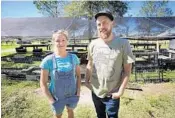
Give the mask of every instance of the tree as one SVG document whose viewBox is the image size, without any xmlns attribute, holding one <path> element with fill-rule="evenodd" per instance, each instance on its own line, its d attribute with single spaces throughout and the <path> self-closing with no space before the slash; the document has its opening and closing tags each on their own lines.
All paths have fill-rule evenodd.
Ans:
<svg viewBox="0 0 175 118">
<path fill-rule="evenodd" d="M 141 8 L 140 13 L 142 17 L 143 15 L 143 18 L 141 18 L 137 21 L 138 23 L 137 22 L 138 26 L 138 29 L 142 35 L 153 35 L 155 34 L 151 34 L 152 30 L 156 28 L 160 30 L 164 29 L 160 23 L 156 22 L 156 20 L 151 20 L 153 19 L 148 17 L 167 17 L 172 15 L 173 13 L 171 9 L 167 7 L 168 1 L 147 1 L 145 2 L 144 2 L 142 7 Z"/>
<path fill-rule="evenodd" d="M 33 5 L 34 3 L 36 7 L 40 12 L 41 13 L 44 15 L 53 17 L 57 17 L 63 13 L 62 7 L 68 2 L 64 1 L 52 1 L 54 0 L 50 1 L 44 0 L 43 1 L 39 0 L 35 1 L 33 1 Z"/>
<path fill-rule="evenodd" d="M 64 13 L 64 16 L 79 17 L 84 17 L 88 19 L 89 20 L 88 23 L 89 23 L 88 25 L 89 39 L 91 40 L 92 29 L 91 26 L 91 20 L 97 12 L 101 11 L 102 10 L 107 10 L 111 11 L 114 15 L 115 16 L 124 16 L 122 15 L 126 13 L 128 7 L 126 2 L 118 1 L 66 1 L 45 1 L 47 0 L 42 1 L 38 0 L 33 2 L 37 8 L 42 14 L 53 17 L 57 17 L 62 13 Z"/>
<path fill-rule="evenodd" d="M 111 14 L 112 12 L 114 16 L 123 16 L 124 13 L 126 13 L 128 6 L 127 8 L 127 3 L 119 1 L 72 1 L 72 2 L 64 7 L 65 12 L 68 16 L 75 17 L 84 17 L 88 19 L 89 21 L 88 28 L 87 30 L 89 34 L 89 41 L 91 41 L 92 37 L 92 32 L 93 34 L 91 23 L 92 18 L 93 18 L 96 13 L 103 10 L 107 10 L 111 11 Z"/>
<path fill-rule="evenodd" d="M 149 17 L 162 17 L 171 16 L 173 13 L 171 9 L 167 7 L 168 1 L 148 1 L 144 2 L 144 3 L 140 11 L 140 13 L 142 16 Z"/>
<path fill-rule="evenodd" d="M 33 1 L 33 4 L 35 4 L 36 8 L 44 15 L 48 16 L 57 17 L 62 13 L 63 13 L 65 9 L 65 13 L 69 16 L 86 16 L 91 18 L 98 12 L 102 10 L 108 10 L 112 12 L 115 16 L 123 16 L 127 11 L 128 7 L 126 2 L 118 1 L 70 1 L 56 1 L 50 0 L 52 1 L 42 0 L 36 0 L 38 1 Z"/>
<path fill-rule="evenodd" d="M 65 6 L 65 13 L 69 16 L 73 16 L 75 17 L 84 16 L 90 19 L 92 19 L 93 16 L 98 12 L 103 10 L 107 10 L 111 11 L 114 15 L 115 16 L 124 16 L 122 15 L 126 13 L 128 6 L 127 8 L 127 4 L 126 2 L 118 1 L 72 1 L 71 3 Z"/>
</svg>

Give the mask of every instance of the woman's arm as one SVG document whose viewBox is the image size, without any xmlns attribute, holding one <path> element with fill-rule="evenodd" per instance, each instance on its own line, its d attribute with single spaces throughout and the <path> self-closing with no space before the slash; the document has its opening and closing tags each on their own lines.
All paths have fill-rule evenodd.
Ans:
<svg viewBox="0 0 175 118">
<path fill-rule="evenodd" d="M 55 101 L 50 92 L 48 89 L 47 85 L 49 74 L 49 72 L 47 70 L 41 69 L 40 80 L 40 86 L 42 90 L 42 91 L 46 96 L 48 99 L 50 104 L 54 103 Z"/>
<path fill-rule="evenodd" d="M 78 65 L 77 64 L 76 69 L 77 83 L 77 96 L 80 96 L 80 92 L 81 84 L 81 79 L 80 70 L 80 66 Z"/>
</svg>

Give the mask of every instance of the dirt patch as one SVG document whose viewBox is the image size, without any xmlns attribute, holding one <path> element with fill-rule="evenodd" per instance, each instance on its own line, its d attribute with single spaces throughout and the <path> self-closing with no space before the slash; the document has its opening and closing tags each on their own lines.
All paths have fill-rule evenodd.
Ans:
<svg viewBox="0 0 175 118">
<path fill-rule="evenodd" d="M 38 89 L 34 90 L 34 93 L 40 96 L 44 96 L 43 92 L 42 92 L 41 88 L 36 88 Z"/>
<path fill-rule="evenodd" d="M 80 95 L 80 99 L 79 104 L 84 104 L 93 105 L 92 99 L 91 92 L 87 87 L 83 86 L 82 85 Z"/>
<path fill-rule="evenodd" d="M 170 94 L 174 93 L 175 89 L 175 84 L 173 83 L 161 83 L 157 84 L 146 84 L 143 86 L 143 90 L 145 95 L 157 95 L 166 94 Z"/>
<path fill-rule="evenodd" d="M 143 97 L 152 95 L 155 96 L 164 95 L 175 94 L 175 83 L 161 83 L 155 84 L 152 83 L 148 84 L 140 85 L 140 86 L 142 90 L 143 91 L 134 90 L 130 90 L 126 89 L 124 95 L 122 96 L 128 98 L 133 99 L 142 99 Z"/>
<path fill-rule="evenodd" d="M 158 84 L 148 84 L 140 85 L 140 86 L 143 91 L 133 90 L 126 89 L 124 95 L 122 96 L 123 98 L 136 99 L 142 99 L 146 96 L 155 95 L 162 95 L 167 94 L 165 95 L 174 94 L 175 96 L 175 83 L 162 83 Z M 82 84 L 81 90 L 79 104 L 84 104 L 93 105 L 92 99 L 91 92 L 88 88 L 83 85 Z M 37 89 L 33 92 L 37 94 L 37 95 L 44 96 L 40 88 Z"/>
<path fill-rule="evenodd" d="M 93 105 L 91 94 L 91 92 L 88 88 L 83 85 L 81 88 L 80 97 L 79 104 L 84 104 Z M 38 95 L 43 97 L 44 95 L 41 89 L 42 88 L 36 88 L 38 89 L 34 90 L 34 93 Z"/>
</svg>

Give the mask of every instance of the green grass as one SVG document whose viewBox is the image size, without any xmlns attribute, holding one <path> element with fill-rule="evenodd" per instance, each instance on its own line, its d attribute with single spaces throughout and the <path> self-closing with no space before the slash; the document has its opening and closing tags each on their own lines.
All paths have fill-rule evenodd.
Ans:
<svg viewBox="0 0 175 118">
<path fill-rule="evenodd" d="M 170 81 L 175 81 L 175 71 L 172 71 L 168 70 L 167 72 L 166 70 L 164 74 L 165 80 L 166 78 L 172 80 Z"/>
<path fill-rule="evenodd" d="M 32 52 L 33 51 L 33 47 L 28 47 L 27 50 L 27 52 Z M 47 51 L 47 48 L 45 47 L 40 47 L 38 48 L 43 50 L 41 51 Z"/>
<path fill-rule="evenodd" d="M 21 46 L 19 45 L 21 44 L 17 44 L 16 42 L 11 42 L 6 44 L 5 42 L 1 42 L 1 49 L 12 49 L 13 48 Z"/>
<path fill-rule="evenodd" d="M 138 73 L 137 71 L 137 77 L 139 80 L 154 79 L 155 78 L 156 80 L 159 76 L 158 72 L 148 72 L 144 71 L 146 72 L 142 72 Z M 169 79 L 171 81 L 175 81 L 175 73 L 174 75 L 175 71 L 167 70 L 168 71 L 164 71 L 164 77 L 163 75 L 164 79 L 164 80 Z M 134 73 L 133 73 L 130 78 L 131 81 L 134 81 L 135 80 L 135 76 Z"/>
<path fill-rule="evenodd" d="M 169 45 L 169 41 L 159 41 L 159 45 L 161 45 L 161 49 L 162 48 L 166 49 L 164 48 L 168 49 Z M 137 43 L 141 41 L 133 40 L 129 40 L 130 43 Z M 156 43 L 156 41 L 145 41 L 145 42 L 149 42 Z M 141 47 L 138 47 L 138 49 L 144 49 L 143 46 L 139 46 Z M 140 42 L 144 43 L 143 41 Z"/>
<path fill-rule="evenodd" d="M 1 61 L 1 68 L 8 68 L 6 67 L 11 68 L 27 68 L 32 66 L 36 66 L 39 67 L 39 66 L 41 62 L 39 61 L 32 61 L 34 62 L 30 64 L 26 63 L 19 63 L 9 62 Z"/>
<path fill-rule="evenodd" d="M 52 112 L 50 108 L 49 104 L 45 96 L 36 94 L 34 91 L 38 88 L 39 88 L 39 84 L 38 82 L 30 81 L 20 81 L 4 80 L 3 78 L 2 83 L 2 101 L 1 99 L 2 107 L 2 115 L 0 115 L 4 118 L 47 118 L 51 118 L 52 116 Z M 95 117 L 95 112 L 92 106 L 86 105 L 79 105 L 75 110 L 75 118 L 91 118 Z M 67 111 L 65 110 L 64 109 L 63 118 L 67 118 Z"/>
<path fill-rule="evenodd" d="M 1 101 L 1 116 L 4 118 L 51 118 L 52 116 L 52 112 L 50 108 L 49 104 L 45 96 L 36 93 L 36 89 L 39 88 L 39 83 L 34 81 L 18 81 L 14 80 L 2 79 L 2 85 L 1 92 L 2 96 Z M 127 96 L 121 98 L 121 105 L 119 113 L 119 117 L 122 118 L 153 118 L 174 118 L 175 116 L 175 94 L 173 91 L 171 94 L 151 95 L 143 96 L 140 98 L 134 99 L 130 99 L 126 97 Z M 96 115 L 95 110 L 93 105 L 83 104 L 78 104 L 77 108 L 75 110 L 75 118 L 96 118 Z M 63 118 L 67 118 L 67 112 L 65 108 L 63 115 Z M 169 83 L 168 85 L 172 87 L 173 88 L 175 87 L 175 83 Z"/>
<path fill-rule="evenodd" d="M 1 53 L 1 57 L 4 56 L 10 55 L 11 54 L 16 53 L 15 48 L 20 46 L 20 45 L 15 43 L 11 44 L 12 43 L 8 44 L 3 43 L 2 45 L 1 43 L 1 50 L 2 50 Z M 27 53 L 30 53 L 28 54 L 32 53 L 33 49 L 33 47 L 28 47 L 27 49 Z M 14 49 L 14 51 L 6 52 L 2 52 L 2 51 L 9 50 L 10 49 Z M 47 51 L 47 48 L 45 47 L 40 47 L 38 48 L 42 48 L 43 51 Z M 52 45 L 51 48 L 52 50 Z"/>
<path fill-rule="evenodd" d="M 162 48 L 166 49 L 164 48 L 168 49 L 169 45 L 169 42 L 167 41 L 165 41 L 165 42 L 161 44 L 161 48 Z"/>
<path fill-rule="evenodd" d="M 131 101 L 125 98 L 121 99 L 121 108 L 119 113 L 121 118 L 153 118 L 174 118 L 175 116 L 175 112 L 174 114 L 175 108 L 175 100 L 173 96 L 164 95 L 158 96 L 157 96 L 151 95 L 153 96 L 148 96 L 143 99 L 133 100 L 131 100 Z"/>
<path fill-rule="evenodd" d="M 5 52 L 1 53 L 1 57 L 10 55 L 16 53 L 15 51 L 10 51 L 12 52 Z"/>
<path fill-rule="evenodd" d="M 32 82 L 26 81 L 18 81 L 6 80 L 2 80 L 2 102 L 1 100 L 2 106 L 2 115 L 0 115 L 4 118 L 10 118 L 8 117 L 15 118 L 47 118 L 51 117 L 51 111 L 49 115 L 48 112 L 49 112 L 49 108 L 43 106 L 48 106 L 46 101 L 45 97 L 37 96 L 34 92 L 35 89 L 39 87 L 39 84 L 40 83 L 31 81 Z"/>
<path fill-rule="evenodd" d="M 4 50 L 9 49 L 13 49 L 20 46 L 19 44 L 15 44 L 11 45 L 1 45 L 1 49 Z"/>
</svg>

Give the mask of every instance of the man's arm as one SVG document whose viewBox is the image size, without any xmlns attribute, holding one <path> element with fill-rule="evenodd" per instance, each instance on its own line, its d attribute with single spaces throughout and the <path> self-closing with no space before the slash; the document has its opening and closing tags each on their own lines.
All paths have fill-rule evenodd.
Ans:
<svg viewBox="0 0 175 118">
<path fill-rule="evenodd" d="M 129 80 L 130 75 L 132 66 L 132 63 L 128 63 L 130 64 L 125 64 L 124 67 L 124 72 L 122 78 L 122 82 L 120 87 L 118 91 L 119 92 L 112 93 L 112 98 L 115 99 L 120 98 L 123 94 Z"/>
<path fill-rule="evenodd" d="M 89 60 L 86 68 L 86 74 L 85 83 L 86 87 L 90 89 L 91 91 L 92 89 L 90 82 L 90 78 L 92 73 L 92 62 L 93 61 Z"/>
</svg>

